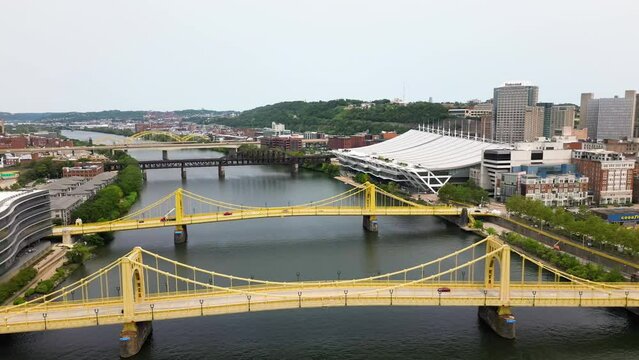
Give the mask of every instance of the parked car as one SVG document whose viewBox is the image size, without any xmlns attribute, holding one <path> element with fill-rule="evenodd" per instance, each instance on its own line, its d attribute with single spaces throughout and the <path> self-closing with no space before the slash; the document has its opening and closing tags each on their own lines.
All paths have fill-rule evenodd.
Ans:
<svg viewBox="0 0 639 360">
<path fill-rule="evenodd" d="M 451 289 L 447 287 L 441 287 L 437 289 L 437 292 L 440 293 L 447 292 L 451 292 Z"/>
</svg>

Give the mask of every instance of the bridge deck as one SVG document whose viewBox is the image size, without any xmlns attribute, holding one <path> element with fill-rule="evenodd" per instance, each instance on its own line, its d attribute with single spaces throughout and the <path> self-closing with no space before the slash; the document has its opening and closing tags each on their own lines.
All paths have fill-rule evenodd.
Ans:
<svg viewBox="0 0 639 360">
<path fill-rule="evenodd" d="M 302 282 L 294 284 L 296 288 L 281 289 L 278 285 L 238 289 L 234 294 L 212 290 L 204 290 L 152 296 L 136 302 L 134 321 L 143 321 L 238 313 L 242 312 L 302 308 L 357 306 L 499 306 L 506 305 L 522 307 L 635 307 L 639 306 L 639 284 L 615 284 L 619 289 L 605 292 L 586 287 L 559 283 L 552 285 L 535 283 L 511 286 L 509 304 L 501 302 L 498 286 L 484 293 L 485 285 L 481 283 L 445 283 L 402 286 L 397 282 L 376 281 L 366 284 L 329 286 L 325 283 L 318 285 Z M 0 324 L 0 333 L 9 333 L 125 323 L 122 301 L 119 297 L 64 305 L 35 305 L 16 313 L 4 311 L 4 322 Z M 437 289 L 443 286 L 449 287 L 451 292 L 438 294 Z"/>
<path fill-rule="evenodd" d="M 426 216 L 438 215 L 447 216 L 458 216 L 461 212 L 460 208 L 442 206 L 438 207 L 413 207 L 397 206 L 395 207 L 377 207 L 373 210 L 360 207 L 279 207 L 234 211 L 230 213 L 226 212 L 219 212 L 202 214 L 184 215 L 181 221 L 173 220 L 162 221 L 159 217 L 140 220 L 123 220 L 115 222 L 94 223 L 79 225 L 58 226 L 53 228 L 53 235 L 61 236 L 64 231 L 69 231 L 71 235 L 110 231 L 145 229 L 179 225 L 185 225 L 242 220 L 264 218 L 311 216 Z"/>
</svg>

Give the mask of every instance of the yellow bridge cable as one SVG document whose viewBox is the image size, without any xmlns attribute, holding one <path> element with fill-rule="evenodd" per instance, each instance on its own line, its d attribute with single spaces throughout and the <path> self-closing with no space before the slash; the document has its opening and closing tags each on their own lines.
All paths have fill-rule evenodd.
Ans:
<svg viewBox="0 0 639 360">
<path fill-rule="evenodd" d="M 111 263 L 88 276 L 60 289 L 50 293 L 21 304 L 9 306 L 3 309 L 7 313 L 24 308 L 24 311 L 28 311 L 52 304 L 58 299 L 63 299 L 70 293 L 89 284 L 98 278 L 121 264 L 123 257 L 117 259 Z M 63 305 L 62 301 L 59 305 Z M 83 299 L 86 301 L 90 299 Z"/>
<path fill-rule="evenodd" d="M 609 288 L 617 290 L 622 289 L 620 287 L 604 283 L 595 282 L 593 281 L 575 276 L 563 271 L 546 265 L 541 262 L 530 257 L 516 250 L 511 247 L 511 251 L 512 251 L 528 261 L 535 264 L 540 267 L 572 282 L 591 288 L 591 289 L 609 293 L 609 291 L 604 290 L 600 288 Z"/>
<path fill-rule="evenodd" d="M 478 242 L 449 254 L 422 264 L 417 265 L 405 269 L 387 273 L 364 278 L 344 280 L 338 281 L 341 283 L 354 283 L 380 279 L 382 279 L 420 269 L 437 263 L 453 257 L 480 245 L 486 242 L 488 238 L 485 238 Z M 148 251 L 140 247 L 141 252 L 154 257 L 163 260 L 171 264 L 180 266 L 187 269 L 196 271 L 213 276 L 240 281 L 254 283 L 269 285 L 287 285 L 289 282 L 252 279 L 231 275 L 220 273 L 199 268 L 189 265 L 180 263 L 176 261 Z"/>
<path fill-rule="evenodd" d="M 246 280 L 250 283 L 242 288 L 227 287 L 206 283 L 158 269 L 152 267 L 137 261 L 130 261 L 134 264 L 148 270 L 172 279 L 177 280 L 206 288 L 214 289 L 232 293 L 250 295 L 257 295 L 280 298 L 298 298 L 298 294 L 275 294 L 261 291 L 273 288 L 267 288 L 252 290 L 251 286 L 253 282 L 260 282 L 250 279 Z M 359 295 L 400 288 L 410 286 L 434 279 L 467 267 L 492 256 L 503 250 L 503 246 L 492 251 L 477 258 L 455 267 L 420 279 L 402 282 L 398 284 L 394 283 L 379 282 L 379 284 L 385 284 L 387 285 L 370 290 L 358 291 L 349 293 L 353 295 Z M 269 282 L 269 285 L 285 285 L 276 289 L 280 290 L 288 288 L 293 289 L 303 289 L 307 287 L 330 287 L 334 288 L 343 285 L 351 285 L 355 282 L 360 282 L 368 279 L 358 279 L 356 280 L 331 281 L 289 282 Z M 388 277 L 386 273 L 382 278 Z M 171 292 L 166 292 L 169 297 Z M 368 281 L 374 280 L 370 277 Z M 159 292 L 158 296 L 162 297 Z"/>
</svg>

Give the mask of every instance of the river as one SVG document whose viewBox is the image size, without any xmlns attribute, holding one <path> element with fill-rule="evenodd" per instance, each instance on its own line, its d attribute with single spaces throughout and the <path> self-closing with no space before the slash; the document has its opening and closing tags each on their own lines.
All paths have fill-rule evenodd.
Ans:
<svg viewBox="0 0 639 360">
<path fill-rule="evenodd" d="M 515 308 L 514 313 L 518 320 L 517 339 L 513 341 L 501 339 L 478 320 L 476 308 L 430 307 L 381 307 L 314 309 L 263 312 L 154 322 L 153 334 L 136 359 L 225 359 L 229 358 L 310 359 L 573 359 L 639 359 L 639 322 L 632 322 L 623 310 L 573 308 Z M 436 217 L 380 217 L 380 231 L 376 234 L 364 232 L 359 217 L 266 219 L 190 226 L 188 243 L 181 246 L 174 245 L 171 228 L 117 233 L 113 242 L 98 251 L 96 258 L 88 262 L 68 280 L 77 280 L 138 246 L 188 264 L 221 272 L 264 279 L 295 280 L 297 271 L 302 279 L 335 279 L 339 270 L 342 278 L 354 278 L 403 268 L 430 260 L 470 244 L 479 239 Z M 187 169 L 187 180 L 182 180 L 178 169 L 150 171 L 139 201 L 132 210 L 139 209 L 181 186 L 197 194 L 234 203 L 261 205 L 296 204 L 320 199 L 348 190 L 347 186 L 321 173 L 302 170 L 294 178 L 285 167 L 249 166 L 227 168 L 225 180 L 219 182 L 215 168 Z M 98 327 L 0 336 L 0 359 L 117 359 L 119 326 Z M 169 158 L 220 157 L 215 151 L 177 150 L 169 152 Z M 138 159 L 161 159 L 160 150 L 136 150 L 129 153 Z M 64 133 L 68 138 L 100 139 L 104 134 L 74 131 Z"/>
</svg>

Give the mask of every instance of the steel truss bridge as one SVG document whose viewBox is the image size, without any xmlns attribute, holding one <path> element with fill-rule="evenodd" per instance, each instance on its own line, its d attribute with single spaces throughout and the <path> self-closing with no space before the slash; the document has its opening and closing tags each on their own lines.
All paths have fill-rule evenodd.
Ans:
<svg viewBox="0 0 639 360">
<path fill-rule="evenodd" d="M 510 307 L 639 307 L 639 283 L 600 283 L 578 278 L 533 259 L 503 243 L 495 237 L 490 236 L 467 247 L 433 260 L 401 270 L 364 278 L 311 281 L 271 281 L 224 274 L 184 264 L 137 247 L 125 255 L 85 278 L 51 293 L 19 305 L 0 307 L 0 333 L 13 333 L 118 324 L 124 325 L 121 335 L 121 356 L 128 357 L 138 352 L 151 328 L 151 321 L 168 319 L 273 310 L 327 307 L 372 306 L 477 306 L 481 317 L 501 336 L 513 339 L 515 320 Z"/>
<path fill-rule="evenodd" d="M 446 206 L 428 206 L 409 201 L 384 191 L 371 183 L 366 183 L 342 193 L 322 200 L 299 205 L 273 206 L 275 207 L 238 205 L 204 197 L 180 188 L 147 206 L 116 220 L 104 222 L 57 226 L 52 229 L 53 236 L 63 236 L 63 242 L 71 244 L 71 236 L 76 235 L 114 231 L 133 230 L 166 227 L 175 227 L 174 239 L 177 244 L 187 240 L 187 225 L 264 218 L 277 218 L 303 216 L 363 216 L 363 227 L 371 231 L 377 231 L 377 216 L 430 216 L 434 215 L 447 216 L 459 216 L 466 212 L 461 208 Z"/>
<path fill-rule="evenodd" d="M 269 152 L 249 153 L 238 153 L 234 155 L 217 158 L 171 160 L 167 159 L 161 160 L 141 161 L 137 162 L 142 170 L 162 169 L 204 167 L 242 166 L 251 165 L 297 165 L 305 163 L 329 163 L 333 155 L 314 155 L 290 156 L 283 152 L 267 151 Z M 121 163 L 114 162 L 108 162 L 103 165 L 107 171 L 120 170 L 124 167 Z"/>
</svg>

